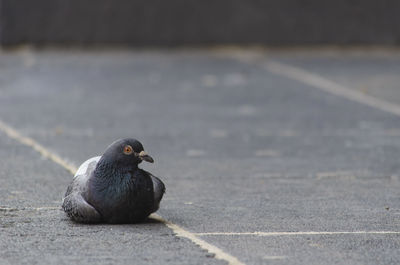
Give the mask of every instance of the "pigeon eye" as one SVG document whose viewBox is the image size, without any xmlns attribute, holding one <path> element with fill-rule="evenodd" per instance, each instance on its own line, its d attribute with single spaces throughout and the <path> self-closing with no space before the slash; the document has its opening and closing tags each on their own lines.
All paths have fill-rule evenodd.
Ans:
<svg viewBox="0 0 400 265">
<path fill-rule="evenodd" d="M 133 150 L 131 146 L 130 145 L 126 145 L 123 150 L 124 154 L 128 155 L 132 154 Z"/>
</svg>

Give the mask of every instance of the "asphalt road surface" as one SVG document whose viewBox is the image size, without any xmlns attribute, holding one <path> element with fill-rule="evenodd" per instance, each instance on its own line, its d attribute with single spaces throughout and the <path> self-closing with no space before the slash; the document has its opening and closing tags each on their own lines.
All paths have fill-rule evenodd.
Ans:
<svg viewBox="0 0 400 265">
<path fill-rule="evenodd" d="M 272 51 L 223 49 L 205 50 L 23 50 L 0 52 L 0 264 L 322 264 L 400 264 L 400 52 L 395 50 L 300 50 Z M 136 137 L 156 161 L 142 166 L 165 181 L 167 191 L 157 216 L 141 224 L 119 225 L 85 225 L 72 223 L 60 209 L 61 199 L 73 175 L 67 170 L 69 164 L 77 166 L 88 158 L 100 154 L 112 141 L 125 137 Z"/>
</svg>

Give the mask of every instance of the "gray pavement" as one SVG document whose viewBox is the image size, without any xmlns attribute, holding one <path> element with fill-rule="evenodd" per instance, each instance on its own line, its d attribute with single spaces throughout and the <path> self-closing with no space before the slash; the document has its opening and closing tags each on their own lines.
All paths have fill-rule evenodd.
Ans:
<svg viewBox="0 0 400 265">
<path fill-rule="evenodd" d="M 100 154 L 114 139 L 130 136 L 138 138 L 157 162 L 143 167 L 162 178 L 168 188 L 158 214 L 192 233 L 221 233 L 198 236 L 248 264 L 398 264 L 400 260 L 400 234 L 331 234 L 263 236 L 239 234 L 249 232 L 305 232 L 400 231 L 400 163 L 400 117 L 320 90 L 295 80 L 274 74 L 260 65 L 270 61 L 277 61 L 312 72 L 347 87 L 400 105 L 400 89 L 397 81 L 400 75 L 400 53 L 396 51 L 373 52 L 313 51 L 253 51 L 249 61 L 238 60 L 236 55 L 247 51 L 183 50 L 121 50 L 71 51 L 49 50 L 41 51 L 22 50 L 0 53 L 0 119 L 75 165 L 92 156 Z M 71 177 L 66 170 L 0 132 L 0 263 L 11 264 L 53 263 L 152 264 L 223 264 L 187 239 L 176 237 L 170 229 L 154 220 L 144 224 L 126 225 L 78 225 L 70 222 L 57 207 Z"/>
</svg>

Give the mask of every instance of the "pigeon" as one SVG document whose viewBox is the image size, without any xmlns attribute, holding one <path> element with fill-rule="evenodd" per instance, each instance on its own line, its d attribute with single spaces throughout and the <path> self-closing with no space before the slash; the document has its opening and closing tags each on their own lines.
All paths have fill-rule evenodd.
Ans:
<svg viewBox="0 0 400 265">
<path fill-rule="evenodd" d="M 141 143 L 137 139 L 128 138 L 118 140 L 114 142 L 107 148 L 102 156 L 97 156 L 89 159 L 80 166 L 75 175 L 72 182 L 68 187 L 64 197 L 62 207 L 69 218 L 78 223 L 135 223 L 144 221 L 149 215 L 159 209 L 160 202 L 165 192 L 165 185 L 161 180 L 150 173 L 137 166 L 143 161 L 154 163 L 153 158 L 146 153 Z"/>
</svg>

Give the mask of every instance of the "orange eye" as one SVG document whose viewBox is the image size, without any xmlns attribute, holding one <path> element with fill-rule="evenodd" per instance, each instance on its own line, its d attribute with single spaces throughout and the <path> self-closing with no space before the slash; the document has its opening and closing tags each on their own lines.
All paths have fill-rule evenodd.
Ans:
<svg viewBox="0 0 400 265">
<path fill-rule="evenodd" d="M 132 148 L 130 145 L 126 145 L 123 150 L 124 154 L 128 155 L 132 154 L 133 149 Z"/>
</svg>

